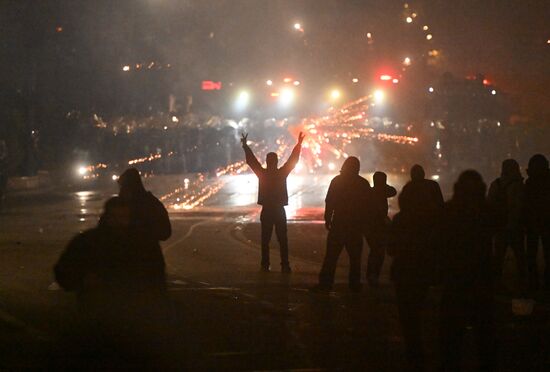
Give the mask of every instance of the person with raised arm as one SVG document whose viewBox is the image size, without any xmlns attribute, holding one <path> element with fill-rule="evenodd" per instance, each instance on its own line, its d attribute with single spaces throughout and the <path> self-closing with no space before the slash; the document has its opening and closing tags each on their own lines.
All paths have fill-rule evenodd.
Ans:
<svg viewBox="0 0 550 372">
<path fill-rule="evenodd" d="M 274 227 L 280 248 L 281 268 L 282 273 L 290 273 L 291 271 L 288 255 L 287 222 L 285 209 L 284 208 L 288 203 L 288 196 L 286 180 L 288 176 L 298 163 L 301 150 L 301 146 L 305 136 L 301 131 L 297 142 L 288 160 L 282 167 L 278 168 L 278 155 L 274 152 L 269 152 L 266 156 L 266 168 L 262 167 L 247 142 L 248 134 L 243 133 L 241 140 L 243 148 L 245 152 L 246 162 L 259 179 L 258 204 L 263 206 L 260 217 L 261 225 L 261 270 L 266 272 L 270 271 L 270 264 L 269 245 Z"/>
</svg>

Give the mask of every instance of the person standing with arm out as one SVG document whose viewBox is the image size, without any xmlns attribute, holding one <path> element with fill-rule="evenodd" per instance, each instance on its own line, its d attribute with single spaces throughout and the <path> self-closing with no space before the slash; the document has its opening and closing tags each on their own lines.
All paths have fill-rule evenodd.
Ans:
<svg viewBox="0 0 550 372">
<path fill-rule="evenodd" d="M 241 142 L 246 158 L 246 162 L 258 178 L 259 182 L 258 199 L 258 204 L 263 206 L 260 217 L 261 225 L 261 269 L 267 273 L 270 269 L 269 245 L 274 227 L 280 247 L 281 265 L 281 271 L 286 274 L 291 272 L 288 255 L 287 223 L 286 214 L 284 207 L 288 204 L 288 196 L 286 180 L 288 176 L 298 163 L 301 150 L 301 146 L 305 136 L 301 131 L 297 142 L 287 162 L 280 168 L 277 167 L 278 163 L 278 157 L 276 153 L 271 152 L 266 155 L 266 168 L 263 168 L 250 148 L 247 143 L 248 134 L 242 134 Z"/>
</svg>

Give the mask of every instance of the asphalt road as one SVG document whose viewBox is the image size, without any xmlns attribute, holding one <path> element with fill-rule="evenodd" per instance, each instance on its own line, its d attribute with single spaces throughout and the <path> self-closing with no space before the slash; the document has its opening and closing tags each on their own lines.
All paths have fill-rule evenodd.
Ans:
<svg viewBox="0 0 550 372">
<path fill-rule="evenodd" d="M 299 370 L 338 369 L 390 371 L 404 369 L 404 353 L 392 286 L 388 279 L 389 261 L 385 265 L 380 289 L 367 288 L 359 295 L 347 291 L 347 257 L 342 256 L 334 292 L 326 295 L 312 294 L 307 289 L 315 284 L 324 252 L 325 231 L 321 221 L 324 194 L 331 176 L 296 175 L 289 178 L 289 232 L 292 274 L 286 275 L 278 272 L 278 254 L 275 243 L 272 248 L 272 273 L 260 273 L 258 208 L 255 204 L 256 183 L 253 175 L 244 174 L 224 179 L 220 191 L 206 199 L 203 206 L 185 210 L 171 210 L 173 236 L 162 245 L 169 276 L 169 290 L 173 318 L 162 337 L 151 337 L 146 349 L 157 351 L 153 365 L 206 370 Z M 53 280 L 52 268 L 68 240 L 75 234 L 96 224 L 103 202 L 117 191 L 114 183 L 84 190 L 58 189 L 10 194 L 0 215 L 0 351 L 0 369 L 44 368 L 45 366 L 103 368 L 111 362 L 90 361 L 74 351 L 79 348 L 66 341 L 87 334 L 75 326 L 77 317 L 75 296 L 60 290 Z M 549 308 L 547 299 L 541 296 L 532 316 L 520 318 L 511 315 L 511 301 L 514 296 L 512 266 L 508 261 L 510 289 L 498 294 L 499 370 L 538 369 L 550 366 Z M 426 345 L 433 370 L 437 362 L 437 292 L 434 288 L 426 305 Z M 189 179 L 192 188 L 200 189 L 205 183 L 195 184 L 192 176 L 158 177 L 145 180 L 147 187 L 159 196 L 166 195 Z M 406 176 L 389 174 L 389 183 L 401 188 Z M 125 363 L 142 363 L 135 353 L 127 352 Z M 464 360 L 468 369 L 475 368 L 475 357 Z M 175 195 L 165 199 L 168 206 L 179 196 Z M 470 345 L 466 352 L 474 354 Z"/>
</svg>

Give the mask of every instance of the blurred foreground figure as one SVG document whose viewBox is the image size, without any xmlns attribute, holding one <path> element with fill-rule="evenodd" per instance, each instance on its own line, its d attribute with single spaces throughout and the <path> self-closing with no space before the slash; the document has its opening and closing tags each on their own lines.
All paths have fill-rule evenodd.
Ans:
<svg viewBox="0 0 550 372">
<path fill-rule="evenodd" d="M 79 323 L 64 325 L 69 331 L 61 350 L 62 356 L 52 359 L 51 369 L 62 370 L 99 370 L 167 368 L 174 365 L 172 354 L 169 348 L 175 338 L 171 331 L 173 317 L 165 289 L 164 261 L 161 252 L 138 234 L 132 226 L 131 207 L 123 198 L 115 197 L 107 201 L 98 226 L 74 237 L 54 268 L 56 280 L 65 290 L 76 292 L 80 313 Z"/>
<path fill-rule="evenodd" d="M 541 154 L 536 154 L 529 160 L 527 172 L 528 176 L 525 184 L 524 222 L 526 227 L 527 255 L 527 263 L 529 274 L 529 283 L 531 291 L 539 289 L 539 277 L 537 267 L 537 257 L 539 238 L 542 243 L 545 266 L 544 275 L 544 290 L 550 290 L 550 172 L 548 160 Z"/>
<path fill-rule="evenodd" d="M 440 331 L 442 366 L 443 371 L 461 371 L 462 345 L 466 327 L 473 326 L 477 341 L 479 370 L 486 371 L 495 369 L 495 359 L 493 324 L 494 302 L 491 241 L 496 225 L 494 215 L 485 200 L 486 187 L 480 174 L 470 169 L 462 173 L 454 186 L 453 199 L 446 203 L 436 240 L 440 251 L 441 277 L 443 289 L 440 311 Z"/>
<path fill-rule="evenodd" d="M 412 180 L 405 185 L 398 199 L 400 211 L 395 215 L 391 224 L 389 236 L 388 253 L 393 259 L 391 274 L 395 287 L 400 322 L 405 343 L 408 363 L 411 370 L 422 370 L 425 366 L 425 358 L 423 344 L 423 319 L 422 315 L 429 288 L 435 282 L 436 272 L 436 254 L 432 239 L 438 219 L 442 213 L 443 201 L 439 185 L 432 181 L 424 179 L 424 172 L 420 166 L 415 165 L 411 171 Z"/>
<path fill-rule="evenodd" d="M 128 318 L 136 309 L 136 305 L 144 305 L 151 306 L 151 300 L 163 295 L 165 290 L 164 261 L 158 249 L 144 241 L 139 234 L 135 234 L 131 225 L 131 209 L 127 202 L 118 196 L 107 201 L 98 226 L 76 236 L 69 244 L 54 269 L 57 282 L 66 290 L 76 292 L 81 310 L 92 317 L 105 318 Z"/>
<path fill-rule="evenodd" d="M 503 265 L 507 247 L 510 246 L 514 254 L 521 285 L 523 287 L 526 269 L 525 264 L 524 239 L 521 223 L 521 216 L 523 205 L 523 180 L 518 162 L 513 159 L 508 159 L 502 162 L 501 176 L 491 183 L 488 194 L 488 201 L 497 214 L 497 218 L 499 223 L 499 229 L 494 238 L 495 273 L 498 278 L 502 278 Z"/>
<path fill-rule="evenodd" d="M 295 146 L 288 160 L 281 168 L 277 168 L 278 162 L 277 153 L 271 152 L 266 155 L 266 168 L 263 168 L 251 150 L 247 143 L 248 134 L 243 134 L 241 140 L 246 157 L 246 162 L 259 179 L 258 204 L 262 205 L 262 209 L 260 218 L 261 224 L 261 242 L 262 250 L 261 269 L 264 271 L 270 271 L 270 258 L 269 245 L 274 227 L 280 248 L 281 266 L 282 272 L 287 273 L 291 272 L 288 256 L 287 221 L 284 207 L 288 204 L 288 196 L 286 180 L 291 171 L 295 168 L 300 156 L 302 142 L 305 136 L 300 132 L 298 142 Z"/>
<path fill-rule="evenodd" d="M 350 265 L 349 278 L 349 288 L 353 291 L 361 291 L 360 279 L 361 273 L 361 253 L 366 211 L 371 191 L 369 182 L 359 175 L 360 163 L 356 157 L 351 156 L 344 161 L 339 175 L 334 178 L 331 182 L 325 199 L 326 205 L 324 217 L 326 227 L 328 231 L 326 252 L 319 278 L 319 284 L 314 290 L 328 291 L 332 289 L 337 262 L 340 254 L 344 246 L 349 256 Z"/>
<path fill-rule="evenodd" d="M 367 231 L 365 235 L 370 249 L 368 258 L 367 269 L 367 279 L 370 285 L 376 287 L 378 284 L 379 277 L 384 260 L 388 230 L 391 222 L 388 216 L 388 198 L 396 196 L 397 192 L 395 188 L 387 184 L 387 174 L 378 171 L 373 174 L 373 185 L 371 196 L 371 215 Z"/>
</svg>

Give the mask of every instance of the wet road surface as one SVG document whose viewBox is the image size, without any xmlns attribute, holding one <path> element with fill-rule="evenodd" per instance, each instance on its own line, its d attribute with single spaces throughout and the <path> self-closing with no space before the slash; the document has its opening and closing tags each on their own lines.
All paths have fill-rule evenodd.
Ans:
<svg viewBox="0 0 550 372">
<path fill-rule="evenodd" d="M 153 347 L 169 355 L 172 362 L 179 367 L 210 370 L 348 369 L 355 370 L 403 370 L 404 353 L 392 286 L 388 279 L 389 260 L 384 264 L 381 288 L 366 288 L 360 295 L 347 291 L 347 258 L 343 253 L 339 266 L 335 291 L 328 294 L 312 294 L 307 289 L 315 284 L 324 252 L 325 230 L 321 223 L 323 200 L 331 176 L 292 176 L 289 180 L 289 233 L 292 275 L 279 273 L 277 245 L 273 244 L 271 254 L 273 272 L 260 273 L 258 208 L 255 204 L 256 180 L 252 175 L 243 174 L 225 180 L 222 188 L 204 202 L 203 206 L 184 211 L 171 209 L 173 236 L 162 245 L 169 276 L 169 292 L 177 315 L 172 325 L 170 342 L 160 342 Z M 68 240 L 75 234 L 96 224 L 103 202 L 117 191 L 114 184 L 90 190 L 53 190 L 9 195 L 5 208 L 0 215 L 0 349 L 5 356 L 0 363 L 0 367 L 8 369 L 34 367 L 49 363 L 59 366 L 72 358 L 63 353 L 62 335 L 70 328 L 76 312 L 74 296 L 61 291 L 52 278 L 52 268 Z M 548 365 L 549 337 L 548 304 L 541 301 L 535 317 L 524 319 L 512 318 L 510 312 L 511 292 L 499 296 L 501 345 L 500 360 L 501 370 L 513 370 L 519 367 L 540 367 Z M 438 291 L 434 289 L 426 306 L 426 345 L 433 370 L 437 359 L 436 335 Z M 146 180 L 146 186 L 158 196 L 166 195 L 181 185 L 183 179 L 158 177 Z M 389 175 L 388 181 L 399 189 L 405 181 L 404 175 Z M 476 366 L 473 359 L 465 361 L 469 368 Z M 170 197 L 164 202 L 170 206 Z"/>
</svg>

